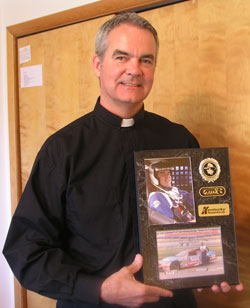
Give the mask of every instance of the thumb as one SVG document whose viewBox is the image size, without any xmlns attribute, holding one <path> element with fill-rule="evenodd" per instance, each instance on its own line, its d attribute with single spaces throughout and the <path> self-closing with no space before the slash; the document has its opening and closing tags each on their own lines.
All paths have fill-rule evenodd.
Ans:
<svg viewBox="0 0 250 308">
<path fill-rule="evenodd" d="M 138 254 L 135 257 L 134 261 L 128 266 L 128 267 L 132 274 L 134 274 L 140 270 L 142 266 L 143 262 L 143 258 L 142 255 Z"/>
</svg>

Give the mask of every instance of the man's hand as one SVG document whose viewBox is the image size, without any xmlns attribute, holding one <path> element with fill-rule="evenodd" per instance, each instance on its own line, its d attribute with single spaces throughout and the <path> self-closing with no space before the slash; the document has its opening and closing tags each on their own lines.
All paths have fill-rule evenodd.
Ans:
<svg viewBox="0 0 250 308">
<path fill-rule="evenodd" d="M 225 293 L 229 292 L 231 290 L 231 286 L 226 282 L 223 282 L 219 285 L 221 286 L 215 285 L 214 284 L 211 288 L 211 290 L 215 293 L 219 293 L 221 291 Z M 241 283 L 237 285 L 236 284 L 235 289 L 237 291 L 242 291 L 243 289 L 243 284 Z M 199 288 L 201 289 L 197 289 L 200 293 L 203 289 Z"/>
<path fill-rule="evenodd" d="M 134 275 L 137 272 L 141 269 L 143 263 L 143 259 L 141 255 L 137 254 L 132 264 L 123 268 L 106 279 L 103 283 L 101 287 L 100 293 L 100 297 L 102 301 L 112 304 L 118 304 L 123 306 L 132 308 L 136 307 L 140 307 L 143 303 L 150 302 L 157 302 L 160 297 L 171 297 L 174 295 L 171 291 L 163 289 L 158 287 L 146 285 L 142 283 L 135 280 Z"/>
</svg>

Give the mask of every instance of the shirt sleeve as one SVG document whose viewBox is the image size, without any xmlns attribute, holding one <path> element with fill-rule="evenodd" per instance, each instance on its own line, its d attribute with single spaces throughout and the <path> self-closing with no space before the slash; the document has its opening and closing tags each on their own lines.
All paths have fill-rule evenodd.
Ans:
<svg viewBox="0 0 250 308">
<path fill-rule="evenodd" d="M 149 198 L 149 206 L 151 209 L 156 211 L 162 214 L 163 215 L 173 219 L 174 218 L 173 213 L 171 209 L 171 205 L 170 203 L 162 193 L 158 192 L 155 192 L 151 194 Z"/>
<path fill-rule="evenodd" d="M 190 208 L 193 208 L 194 206 L 194 201 L 193 194 L 192 192 L 188 192 L 183 190 L 180 190 L 181 195 L 183 196 L 183 200 L 185 204 L 186 205 Z"/>
<path fill-rule="evenodd" d="M 195 136 L 193 136 L 190 132 L 190 136 L 189 147 L 192 148 L 200 148 L 200 146 L 198 141 Z"/>
<path fill-rule="evenodd" d="M 3 252 L 15 276 L 23 287 L 43 295 L 59 300 L 68 300 L 78 302 L 87 302 L 97 304 L 99 301 L 99 291 L 104 278 L 92 275 L 84 270 L 84 260 L 79 261 L 69 250 L 67 244 L 69 237 L 65 229 L 65 208 L 66 204 L 65 197 L 65 192 L 66 186 L 58 169 L 49 159 L 44 150 L 38 154 L 28 181 L 16 210 L 13 216 L 3 251 Z"/>
</svg>

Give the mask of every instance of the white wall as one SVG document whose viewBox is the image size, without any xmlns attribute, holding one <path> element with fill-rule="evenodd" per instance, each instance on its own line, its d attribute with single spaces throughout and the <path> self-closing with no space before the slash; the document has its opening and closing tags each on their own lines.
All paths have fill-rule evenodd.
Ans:
<svg viewBox="0 0 250 308">
<path fill-rule="evenodd" d="M 13 278 L 12 274 L 5 260 L 2 255 L 2 249 L 6 236 L 11 217 L 10 188 L 9 159 L 8 128 L 8 115 L 7 92 L 6 40 L 6 27 L 12 25 L 65 10 L 83 5 L 98 0 L 45 0 L 41 1 L 27 0 L 0 0 L 0 308 L 14 308 L 14 301 Z"/>
</svg>

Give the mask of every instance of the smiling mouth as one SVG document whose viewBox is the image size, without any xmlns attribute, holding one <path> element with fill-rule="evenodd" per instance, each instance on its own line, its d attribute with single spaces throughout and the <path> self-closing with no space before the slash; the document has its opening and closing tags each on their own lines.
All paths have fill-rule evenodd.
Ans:
<svg viewBox="0 0 250 308">
<path fill-rule="evenodd" d="M 139 84 L 129 83 L 121 82 L 121 84 L 126 86 L 133 87 L 141 87 L 141 85 Z"/>
</svg>

